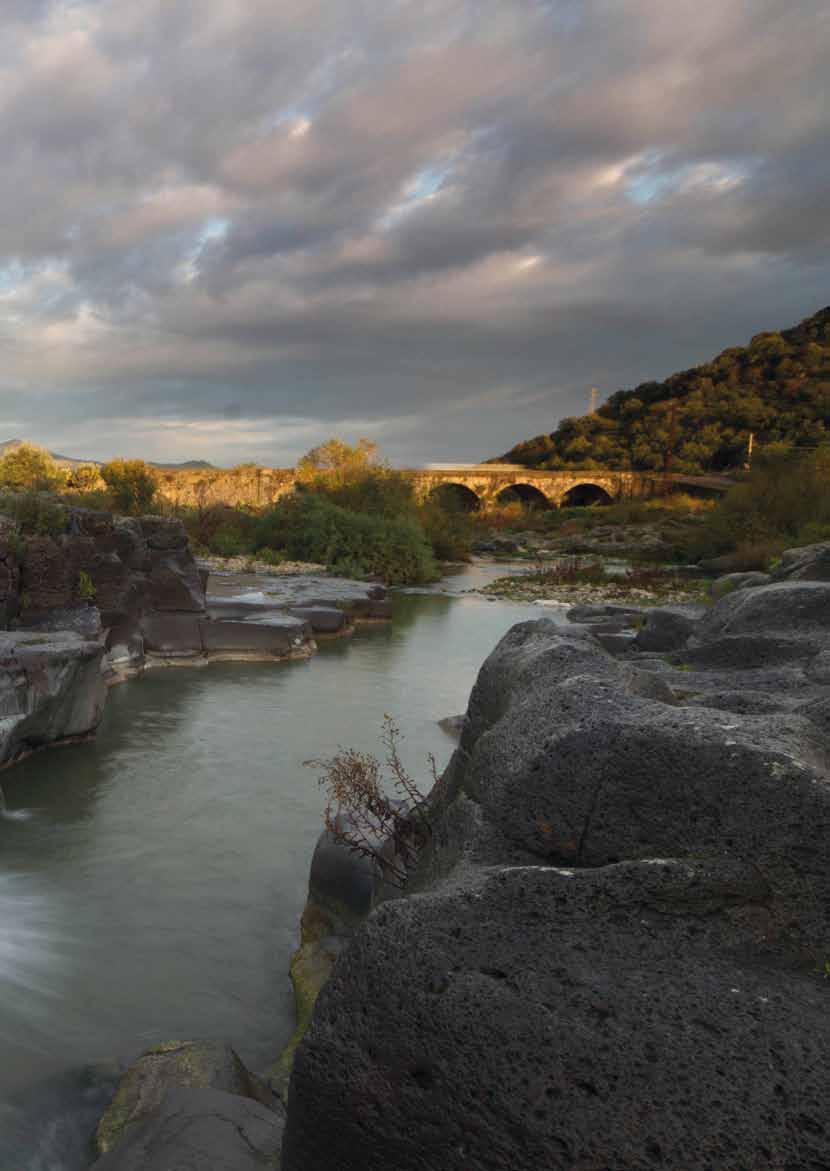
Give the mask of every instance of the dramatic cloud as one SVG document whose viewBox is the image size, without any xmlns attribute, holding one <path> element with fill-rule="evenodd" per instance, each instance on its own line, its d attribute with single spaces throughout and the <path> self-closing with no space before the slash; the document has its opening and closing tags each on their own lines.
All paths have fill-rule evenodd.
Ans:
<svg viewBox="0 0 830 1171">
<path fill-rule="evenodd" d="M 825 1 L 642 0 L 239 0 L 6 0 L 0 59 L 0 347 L 0 439 L 19 433 L 70 453 L 288 463 L 328 434 L 371 435 L 398 464 L 485 457 L 586 408 L 590 385 L 608 392 L 698 361 L 765 328 L 784 327 L 827 303 L 830 272 L 830 12 Z"/>
</svg>

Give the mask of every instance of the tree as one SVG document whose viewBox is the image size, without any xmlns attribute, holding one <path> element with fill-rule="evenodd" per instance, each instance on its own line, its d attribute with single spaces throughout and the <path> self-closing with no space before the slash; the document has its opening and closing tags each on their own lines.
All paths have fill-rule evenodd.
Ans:
<svg viewBox="0 0 830 1171">
<path fill-rule="evenodd" d="M 298 461 L 297 468 L 298 479 L 305 481 L 312 480 L 323 474 L 334 478 L 347 479 L 364 473 L 378 462 L 378 446 L 367 438 L 361 438 L 354 447 L 335 437 L 312 449 Z"/>
<path fill-rule="evenodd" d="M 21 491 L 52 491 L 63 484 L 66 475 L 46 450 L 30 444 L 23 443 L 8 451 L 0 460 L 0 485 Z"/>
<path fill-rule="evenodd" d="M 158 487 L 158 480 L 154 471 L 142 460 L 130 460 L 118 459 L 101 466 L 100 473 L 112 497 L 114 506 L 117 511 L 130 515 L 143 515 L 152 511 Z"/>
</svg>

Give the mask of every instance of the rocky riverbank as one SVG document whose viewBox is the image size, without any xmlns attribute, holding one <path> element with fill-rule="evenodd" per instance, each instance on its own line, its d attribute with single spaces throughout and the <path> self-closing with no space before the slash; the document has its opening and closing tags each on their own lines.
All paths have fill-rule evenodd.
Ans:
<svg viewBox="0 0 830 1171">
<path fill-rule="evenodd" d="M 307 657 L 315 651 L 316 637 L 349 634 L 354 621 L 388 617 L 389 606 L 383 586 L 327 578 L 324 574 L 281 574 L 273 591 L 256 588 L 261 579 L 249 577 L 253 590 L 237 582 L 232 590 L 222 588 L 234 579 L 217 575 L 216 595 L 205 593 L 211 567 L 197 565 L 180 521 L 158 517 L 128 518 L 82 509 L 54 507 L 48 511 L 49 532 L 27 531 L 11 516 L 0 516 L 0 769 L 41 748 L 92 736 L 103 714 L 106 687 L 156 667 L 204 666 L 213 661 L 280 660 Z"/>
<path fill-rule="evenodd" d="M 366 867 L 349 868 L 348 857 L 316 856 L 307 921 L 322 907 L 335 963 L 298 1048 L 290 1085 L 283 1163 L 285 1171 L 378 1171 L 612 1167 L 774 1171 L 830 1166 L 828 989 L 830 780 L 830 547 L 785 554 L 776 581 L 726 583 L 711 609 L 586 606 L 574 609 L 570 628 L 543 620 L 516 625 L 484 663 L 470 700 L 458 749 L 431 800 L 432 834 L 403 897 L 366 889 Z M 355 930 L 354 907 L 375 907 Z"/>
</svg>

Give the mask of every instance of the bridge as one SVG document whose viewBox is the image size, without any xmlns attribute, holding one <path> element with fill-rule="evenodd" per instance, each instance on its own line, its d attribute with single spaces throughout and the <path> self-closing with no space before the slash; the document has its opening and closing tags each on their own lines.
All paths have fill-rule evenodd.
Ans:
<svg viewBox="0 0 830 1171">
<path fill-rule="evenodd" d="M 677 474 L 665 477 L 662 473 L 595 469 L 539 470 L 516 465 L 492 463 L 488 464 L 440 464 L 403 471 L 412 478 L 417 499 L 424 500 L 432 496 L 453 500 L 470 511 L 485 510 L 518 500 L 526 505 L 546 508 L 608 504 L 621 499 L 643 499 L 663 493 L 668 482 L 672 490 L 706 496 L 720 496 L 735 482 L 730 477 L 716 475 L 696 476 Z M 294 490 L 297 477 L 294 469 L 265 468 L 254 465 L 244 465 L 233 469 L 206 469 L 164 470 L 160 472 L 160 494 L 172 504 L 193 507 L 207 507 L 218 504 L 265 507 Z"/>
</svg>

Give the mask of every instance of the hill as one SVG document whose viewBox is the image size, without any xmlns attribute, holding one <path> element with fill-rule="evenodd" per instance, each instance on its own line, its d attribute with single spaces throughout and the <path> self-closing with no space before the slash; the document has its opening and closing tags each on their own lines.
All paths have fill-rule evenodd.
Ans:
<svg viewBox="0 0 830 1171">
<path fill-rule="evenodd" d="M 791 329 L 757 334 L 747 346 L 729 348 L 708 363 L 673 375 L 662 382 L 649 382 L 613 394 L 594 414 L 563 419 L 554 432 L 526 440 L 495 460 L 553 469 L 577 465 L 655 470 L 664 468 L 667 454 L 671 450 L 673 471 L 695 473 L 739 467 L 745 462 L 750 433 L 761 446 L 777 443 L 808 447 L 830 440 L 830 305 Z"/>
<path fill-rule="evenodd" d="M 178 463 L 155 463 L 148 461 L 149 465 L 165 471 L 186 470 L 200 470 L 213 469 L 214 465 L 204 460 L 191 460 Z M 49 456 L 59 465 L 63 467 L 94 466 L 101 466 L 103 461 L 91 459 L 82 459 L 65 456 L 56 452 L 48 451 Z M 0 459 L 8 453 L 26 445 L 39 446 L 26 440 L 16 438 L 0 442 Z"/>
</svg>

